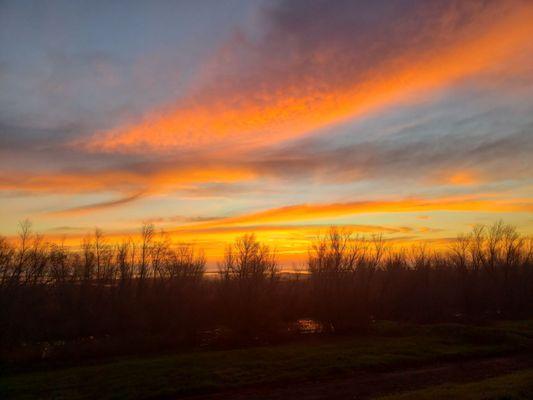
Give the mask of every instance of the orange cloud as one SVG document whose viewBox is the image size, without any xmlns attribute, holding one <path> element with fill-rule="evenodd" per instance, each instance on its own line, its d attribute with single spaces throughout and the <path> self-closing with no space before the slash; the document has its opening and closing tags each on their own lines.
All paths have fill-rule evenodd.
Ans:
<svg viewBox="0 0 533 400">
<path fill-rule="evenodd" d="M 277 208 L 255 213 L 247 214 L 240 216 L 216 220 L 198 224 L 197 226 L 211 227 L 216 226 L 228 226 L 254 224 L 262 224 L 286 222 L 309 221 L 369 213 L 427 212 L 432 211 L 467 211 L 490 212 L 533 212 L 533 199 L 516 199 L 508 200 L 477 198 L 452 198 L 430 199 L 411 199 L 384 201 L 365 201 L 325 204 L 304 204 Z"/>
<path fill-rule="evenodd" d="M 480 181 L 479 180 L 476 175 L 471 173 L 472 172 L 463 171 L 465 172 L 459 172 L 455 173 L 448 177 L 448 182 L 455 185 L 471 185 L 476 183 Z"/>
<path fill-rule="evenodd" d="M 304 260 L 310 243 L 319 235 L 326 232 L 332 219 L 370 213 L 409 213 L 445 211 L 462 212 L 533 212 L 533 201 L 529 199 L 505 199 L 493 198 L 488 195 L 484 197 L 458 197 L 425 199 L 421 198 L 411 199 L 318 204 L 303 204 L 278 208 L 227 218 L 214 219 L 206 222 L 185 223 L 178 226 L 167 225 L 165 229 L 173 243 L 191 243 L 202 249 L 211 262 L 218 260 L 223 255 L 225 246 L 237 236 L 247 233 L 254 232 L 261 241 L 277 249 L 281 261 L 287 265 Z M 450 240 L 439 236 L 442 232 L 434 227 L 418 226 L 396 226 L 341 224 L 354 232 L 364 234 L 383 233 L 392 246 L 409 246 L 426 240 L 432 248 L 443 248 Z M 80 233 L 82 229 L 71 230 L 67 228 L 56 229 L 47 239 L 54 241 L 62 241 L 67 245 L 76 247 L 85 235 Z M 110 243 L 116 243 L 130 239 L 139 240 L 139 230 L 108 232 L 105 239 Z"/>
<path fill-rule="evenodd" d="M 459 170 L 448 172 L 439 172 L 435 180 L 437 183 L 441 183 L 458 186 L 467 186 L 482 183 L 485 179 L 479 173 L 473 170 L 468 170 Z"/>
<path fill-rule="evenodd" d="M 0 177 L 0 190 L 11 191 L 24 191 L 50 193 L 60 191 L 64 193 L 80 193 L 110 191 L 133 193 L 149 193 L 180 189 L 191 185 L 205 183 L 227 183 L 251 180 L 257 175 L 251 168 L 211 165 L 207 164 L 202 166 L 193 165 L 181 167 L 159 168 L 152 171 L 117 170 L 86 171 L 77 173 L 54 173 L 38 175 L 22 174 L 9 177 Z M 141 196 L 136 194 L 128 196 L 137 198 Z"/>
<path fill-rule="evenodd" d="M 145 151 L 149 149 L 163 152 L 181 148 L 190 148 L 220 144 L 244 146 L 266 144 L 300 136 L 312 131 L 355 117 L 392 103 L 407 101 L 417 93 L 447 85 L 454 81 L 503 64 L 515 54 L 531 48 L 531 38 L 533 34 L 533 2 L 516 2 L 511 9 L 495 7 L 483 11 L 465 28 L 455 32 L 453 26 L 437 40 L 432 50 L 414 50 L 375 66 L 361 76 L 356 74 L 355 79 L 346 71 L 341 85 L 304 76 L 300 82 L 292 82 L 283 89 L 269 89 L 269 82 L 257 84 L 256 93 L 228 93 L 223 91 L 207 90 L 208 94 L 186 99 L 176 106 L 154 111 L 146 115 L 142 119 L 108 131 L 97 133 L 85 147 L 93 151 L 124 152 Z M 325 70 L 331 69 L 329 79 L 336 81 L 335 65 L 325 64 Z"/>
<path fill-rule="evenodd" d="M 314 236 L 318 231 L 328 229 L 329 225 L 277 225 L 246 225 L 238 226 L 231 224 L 227 226 L 204 226 L 200 224 L 181 227 L 174 229 L 169 232 L 174 235 L 192 234 L 211 235 L 219 236 L 220 235 L 229 235 L 233 236 L 245 233 L 252 233 L 260 234 L 266 232 L 270 234 L 278 232 L 297 232 L 300 234 L 311 231 Z M 362 233 L 401 233 L 412 232 L 413 229 L 406 227 L 397 227 L 373 225 L 365 225 L 350 224 L 342 226 L 353 232 Z"/>
</svg>

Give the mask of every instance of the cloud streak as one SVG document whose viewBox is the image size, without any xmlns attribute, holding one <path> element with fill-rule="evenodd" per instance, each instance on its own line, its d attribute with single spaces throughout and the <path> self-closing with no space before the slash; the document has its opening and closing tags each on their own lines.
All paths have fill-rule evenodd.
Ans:
<svg viewBox="0 0 533 400">
<path fill-rule="evenodd" d="M 115 192 L 128 199 L 132 193 L 141 193 L 145 196 L 170 193 L 189 198 L 236 196 L 257 191 L 267 193 L 280 187 L 284 181 L 313 182 L 324 184 L 339 183 L 368 182 L 376 180 L 394 182 L 407 179 L 428 186 L 477 186 L 489 183 L 512 179 L 519 181 L 527 177 L 531 167 L 530 156 L 533 150 L 529 132 L 530 126 L 518 132 L 477 135 L 457 133 L 433 136 L 415 135 L 416 130 L 424 132 L 429 126 L 412 126 L 408 137 L 394 135 L 379 139 L 364 140 L 353 144 L 335 145 L 320 139 L 300 141 L 281 149 L 218 155 L 208 158 L 201 154 L 185 158 L 172 157 L 134 163 L 123 162 L 111 167 L 75 169 L 70 172 L 54 171 L 38 174 L 22 171 L 0 175 L 0 191 L 17 193 L 40 194 L 64 193 L 73 194 Z M 85 212 L 96 211 L 100 209 L 88 207 Z M 470 125 L 466 125 L 464 131 L 472 129 Z"/>
<path fill-rule="evenodd" d="M 63 210 L 55 211 L 47 213 L 48 215 L 57 217 L 84 214 L 107 209 L 116 207 L 124 205 L 135 201 L 143 197 L 143 193 L 137 193 L 130 196 L 119 198 L 119 199 L 102 202 L 84 205 Z"/>
<path fill-rule="evenodd" d="M 140 152 L 148 149 L 162 153 L 204 146 L 244 146 L 270 144 L 297 137 L 393 103 L 409 101 L 418 93 L 444 86 L 459 79 L 505 64 L 514 55 L 531 46 L 533 7 L 531 3 L 518 1 L 508 6 L 498 3 L 469 2 L 469 7 L 461 6 L 461 2 L 452 2 L 450 7 L 439 6 L 434 9 L 420 6 L 410 10 L 415 16 L 394 21 L 394 27 L 376 33 L 376 37 L 365 37 L 366 41 L 353 40 L 360 31 L 347 29 L 346 20 L 340 35 L 326 47 L 320 39 L 321 30 L 309 39 L 303 39 L 309 29 L 307 18 L 316 21 L 319 13 L 325 9 L 326 3 L 320 2 L 313 8 L 317 14 L 305 13 L 304 6 L 291 11 L 269 13 L 272 20 L 263 42 L 255 43 L 241 33 L 225 46 L 213 64 L 217 66 L 203 88 L 173 105 L 148 113 L 139 120 L 95 135 L 86 147 L 92 151 L 115 152 Z M 374 54 L 372 46 L 381 49 L 384 34 L 394 34 L 404 41 L 397 51 L 391 51 L 391 43 L 387 42 L 387 51 L 381 52 L 379 61 L 370 56 L 361 57 L 367 50 Z M 292 13 L 301 13 L 304 22 L 287 30 L 282 18 L 292 18 Z M 223 59 L 242 60 L 242 51 L 247 51 L 252 61 L 227 66 Z M 357 14 L 357 9 L 343 2 L 341 7 L 332 7 L 339 13 Z M 343 15 L 330 12 L 331 21 L 336 22 Z M 288 61 L 275 54 L 275 50 L 284 52 Z M 417 41 L 411 36 L 415 31 L 421 39 Z M 327 29 L 335 29 L 326 22 Z"/>
<path fill-rule="evenodd" d="M 480 196 L 456 197 L 429 199 L 417 198 L 394 200 L 370 201 L 360 201 L 340 203 L 318 204 L 301 204 L 271 209 L 239 216 L 216 220 L 196 225 L 200 227 L 226 227 L 236 225 L 240 226 L 248 224 L 265 224 L 287 222 L 315 221 L 371 213 L 405 213 L 443 211 L 464 212 L 533 212 L 533 201 L 529 199 L 492 199 Z"/>
<path fill-rule="evenodd" d="M 255 175 L 251 169 L 237 166 L 214 165 L 206 161 L 204 164 L 200 165 L 196 162 L 181 164 L 183 163 L 164 164 L 152 163 L 135 165 L 127 164 L 119 168 L 105 168 L 93 170 L 86 169 L 75 172 L 53 172 L 38 175 L 26 173 L 11 174 L 10 176 L 0 176 L 0 190 L 35 193 L 57 193 L 129 192 L 158 193 L 169 191 L 189 188 L 194 185 L 205 183 L 222 183 L 246 181 L 252 179 Z"/>
</svg>

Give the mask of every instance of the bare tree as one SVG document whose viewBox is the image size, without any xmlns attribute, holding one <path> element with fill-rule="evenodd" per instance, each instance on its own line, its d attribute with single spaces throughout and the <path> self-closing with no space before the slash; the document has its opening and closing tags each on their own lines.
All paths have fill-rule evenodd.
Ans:
<svg viewBox="0 0 533 400">
<path fill-rule="evenodd" d="M 152 242 L 154 237 L 154 233 L 155 229 L 153 224 L 145 223 L 141 229 L 141 246 L 140 250 L 141 252 L 141 256 L 138 276 L 141 282 L 142 283 L 147 277 L 148 273 L 148 265 L 150 254 L 152 247 Z"/>
<path fill-rule="evenodd" d="M 279 275 L 279 271 L 275 253 L 269 247 L 258 242 L 253 234 L 248 234 L 236 239 L 234 243 L 227 247 L 223 263 L 219 264 L 219 273 L 222 279 L 222 308 L 225 309 L 226 321 L 244 336 L 254 335 L 266 329 L 275 314 L 273 304 L 268 302 L 275 298 L 275 288 Z"/>
</svg>

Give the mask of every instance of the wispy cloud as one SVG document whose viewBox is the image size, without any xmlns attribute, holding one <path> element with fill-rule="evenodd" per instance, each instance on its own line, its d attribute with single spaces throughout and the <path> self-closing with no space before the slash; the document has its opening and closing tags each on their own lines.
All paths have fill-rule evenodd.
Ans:
<svg viewBox="0 0 533 400">
<path fill-rule="evenodd" d="M 92 151 L 131 152 L 156 151 L 166 153 L 178 149 L 208 146 L 245 146 L 275 142 L 296 137 L 390 104 L 408 101 L 422 91 L 438 88 L 460 79 L 487 69 L 496 68 L 531 45 L 533 7 L 530 3 L 517 1 L 506 3 L 469 2 L 466 7 L 460 2 L 452 2 L 449 6 L 426 4 L 407 9 L 414 15 L 399 14 L 404 18 L 391 19 L 391 26 L 382 25 L 379 31 L 366 31 L 356 24 L 358 16 L 357 3 L 346 2 L 339 6 L 330 8 L 327 2 L 315 2 L 313 6 L 286 4 L 270 13 L 267 31 L 259 42 L 239 33 L 224 47 L 213 62 L 214 70 L 208 69 L 207 82 L 193 94 L 177 103 L 148 113 L 139 120 L 96 134 L 86 147 Z M 328 30 L 338 30 L 339 34 L 331 36 Z M 325 24 L 314 24 L 320 18 Z M 330 25 L 339 22 L 342 28 Z M 326 13 L 328 19 L 323 19 L 321 13 Z M 380 13 L 382 8 L 371 11 Z"/>
<path fill-rule="evenodd" d="M 180 227 L 175 229 L 169 230 L 170 234 L 178 236 L 188 234 L 217 235 L 225 234 L 236 235 L 247 233 L 266 233 L 281 232 L 285 233 L 290 232 L 294 233 L 296 232 L 314 235 L 321 231 L 326 231 L 330 227 L 326 224 L 309 224 L 287 225 L 280 224 L 266 225 L 245 225 L 217 226 L 210 226 L 196 225 Z M 386 234 L 414 232 L 415 229 L 408 227 L 400 227 L 373 225 L 347 224 L 343 227 L 353 232 L 365 234 L 372 233 L 388 233 Z"/>
<path fill-rule="evenodd" d="M 435 211 L 464 211 L 499 212 L 533 212 L 533 199 L 503 199 L 478 196 L 458 196 L 442 198 L 410 198 L 398 200 L 366 201 L 359 201 L 340 203 L 316 204 L 300 204 L 266 210 L 248 214 L 220 219 L 201 224 L 197 226 L 210 227 L 217 226 L 222 227 L 251 224 L 255 225 L 260 224 L 306 221 L 314 221 L 361 214 L 376 213 L 426 212 Z"/>
<path fill-rule="evenodd" d="M 89 213 L 113 206 L 118 206 L 140 199 L 139 192 L 146 196 L 172 193 L 182 198 L 229 198 L 247 194 L 290 192 L 291 188 L 286 186 L 285 182 L 311 182 L 327 185 L 332 183 L 345 184 L 378 180 L 391 183 L 406 180 L 430 187 L 453 186 L 476 188 L 480 185 L 507 180 L 523 181 L 528 175 L 531 168 L 530 158 L 533 149 L 528 130 L 507 134 L 468 135 L 457 133 L 433 136 L 386 137 L 381 139 L 371 139 L 352 144 L 326 144 L 323 139 L 306 140 L 275 150 L 218 154 L 206 158 L 200 154 L 193 157 L 170 157 L 134 163 L 123 162 L 110 167 L 90 168 L 42 173 L 19 171 L 8 174 L 0 174 L 0 190 L 7 193 L 50 194 L 118 193 L 121 197 L 100 207 L 86 206 L 63 214 Z M 416 129 L 424 130 L 425 126 Z"/>
<path fill-rule="evenodd" d="M 108 168 L 90 169 L 68 172 L 51 172 L 44 174 L 39 174 L 23 172 L 0 176 L 0 190 L 9 191 L 51 193 L 57 192 L 68 193 L 121 192 L 129 193 L 133 192 L 154 193 L 189 188 L 193 184 L 212 183 L 238 182 L 252 179 L 255 175 L 252 169 L 237 165 L 216 165 L 211 162 L 207 161 L 202 165 L 195 161 L 190 164 L 178 162 L 170 164 L 166 163 L 126 164 L 120 167 Z"/>
<path fill-rule="evenodd" d="M 114 200 L 90 204 L 85 205 L 51 212 L 47 213 L 49 215 L 58 217 L 59 216 L 63 216 L 76 215 L 88 213 L 111 208 L 124 205 L 140 199 L 143 195 L 142 191 L 141 193 L 137 193 L 130 196 L 124 197 Z"/>
</svg>

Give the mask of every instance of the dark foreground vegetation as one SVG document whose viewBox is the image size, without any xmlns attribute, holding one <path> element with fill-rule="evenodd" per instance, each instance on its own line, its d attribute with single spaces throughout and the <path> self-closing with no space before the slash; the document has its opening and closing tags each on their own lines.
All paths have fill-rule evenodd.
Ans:
<svg viewBox="0 0 533 400">
<path fill-rule="evenodd" d="M 468 235 L 459 237 L 447 252 L 433 253 L 422 247 L 394 252 L 380 236 L 365 240 L 335 228 L 314 243 L 309 252 L 308 273 L 284 277 L 280 275 L 274 251 L 257 242 L 252 234 L 240 237 L 227 251 L 216 278 L 205 278 L 205 258 L 189 246 L 172 247 L 164 235 L 156 235 L 152 226 L 144 225 L 140 242 L 129 241 L 118 245 L 108 244 L 100 231 L 83 241 L 80 250 L 71 250 L 59 244 L 48 244 L 41 237 L 31 233 L 29 224 L 24 223 L 16 246 L 0 238 L 0 352 L 2 363 L 9 365 L 19 365 L 40 360 L 59 362 L 102 356 L 113 356 L 203 346 L 213 347 L 273 343 L 291 339 L 305 329 L 301 320 L 311 320 L 311 330 L 335 334 L 366 333 L 376 319 L 416 323 L 477 323 L 501 319 L 526 319 L 533 316 L 533 257 L 531 240 L 520 236 L 512 227 L 499 223 L 489 227 L 477 227 Z"/>
<path fill-rule="evenodd" d="M 531 399 L 533 395 L 533 321 L 507 321 L 477 326 L 446 324 L 418 325 L 389 322 L 371 322 L 366 335 L 351 336 L 339 335 L 308 335 L 303 339 L 278 345 L 250 347 L 226 350 L 199 350 L 156 356 L 118 358 L 77 366 L 49 368 L 43 366 L 24 371 L 6 371 L 0 374 L 0 399 L 173 399 L 192 396 L 203 399 L 336 399 L 371 398 L 387 395 L 402 399 Z"/>
<path fill-rule="evenodd" d="M 335 228 L 310 246 L 307 272 L 288 276 L 280 274 L 274 251 L 256 241 L 253 235 L 243 236 L 228 248 L 215 278 L 205 275 L 206 258 L 189 246 L 171 246 L 165 235 L 156 235 L 152 226 L 144 225 L 140 241 L 109 244 L 100 231 L 84 240 L 79 250 L 47 243 L 24 223 L 17 244 L 0 238 L 0 399 L 86 399 L 175 398 L 181 396 L 203 396 L 230 399 L 263 398 L 367 398 L 385 395 L 403 399 L 448 398 L 531 398 L 533 327 L 533 265 L 532 242 L 504 224 L 476 228 L 469 234 L 458 238 L 446 252 L 433 253 L 422 246 L 406 250 L 393 250 L 382 237 L 360 238 Z"/>
</svg>

